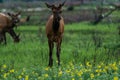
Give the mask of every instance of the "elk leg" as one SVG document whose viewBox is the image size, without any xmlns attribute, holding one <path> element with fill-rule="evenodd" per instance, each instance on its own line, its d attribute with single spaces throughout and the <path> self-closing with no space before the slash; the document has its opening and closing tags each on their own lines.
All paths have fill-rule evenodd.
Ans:
<svg viewBox="0 0 120 80">
<path fill-rule="evenodd" d="M 52 53 L 54 45 L 52 41 L 48 40 L 49 48 L 49 62 L 48 66 L 52 67 L 53 65 Z"/>
<path fill-rule="evenodd" d="M 6 41 L 6 35 L 7 34 L 3 33 L 3 38 L 5 46 L 7 44 Z"/>
<path fill-rule="evenodd" d="M 61 40 L 57 42 L 57 52 L 56 53 L 58 61 L 58 66 L 60 66 L 60 56 L 61 46 L 62 38 Z"/>
<path fill-rule="evenodd" d="M 11 28 L 8 32 L 12 37 L 14 39 L 14 43 L 17 37 L 18 38 L 14 30 L 12 29 Z"/>
<path fill-rule="evenodd" d="M 13 39 L 17 36 L 13 29 L 11 29 L 7 32 L 12 36 Z"/>
<path fill-rule="evenodd" d="M 3 41 L 3 36 L 1 32 L 0 35 L 0 45 Z"/>
</svg>

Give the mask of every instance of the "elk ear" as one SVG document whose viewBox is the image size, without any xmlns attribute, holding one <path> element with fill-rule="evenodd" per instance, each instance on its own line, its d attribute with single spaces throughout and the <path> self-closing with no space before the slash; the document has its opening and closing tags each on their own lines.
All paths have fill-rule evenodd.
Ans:
<svg viewBox="0 0 120 80">
<path fill-rule="evenodd" d="M 48 8 L 51 8 L 55 5 L 51 5 L 47 3 L 45 3 Z"/>
<path fill-rule="evenodd" d="M 26 21 L 29 21 L 30 19 L 30 15 L 28 15 L 26 19 Z"/>
<path fill-rule="evenodd" d="M 63 5 L 64 7 L 64 5 L 66 1 L 66 0 L 61 4 L 60 3 L 58 8 L 61 8 Z"/>
<path fill-rule="evenodd" d="M 8 12 L 7 14 L 10 16 L 12 16 L 12 14 Z"/>
<path fill-rule="evenodd" d="M 16 16 L 20 15 L 21 13 L 21 12 L 20 10 L 17 14 L 16 12 Z"/>
</svg>

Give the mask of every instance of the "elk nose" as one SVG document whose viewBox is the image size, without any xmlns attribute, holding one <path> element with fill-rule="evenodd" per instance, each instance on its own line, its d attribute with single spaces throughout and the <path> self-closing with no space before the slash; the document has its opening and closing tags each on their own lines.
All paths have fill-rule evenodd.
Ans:
<svg viewBox="0 0 120 80">
<path fill-rule="evenodd" d="M 17 43 L 20 41 L 19 35 L 14 38 L 14 42 Z"/>
<path fill-rule="evenodd" d="M 15 22 L 16 23 L 18 23 L 20 21 L 16 19 Z"/>
</svg>

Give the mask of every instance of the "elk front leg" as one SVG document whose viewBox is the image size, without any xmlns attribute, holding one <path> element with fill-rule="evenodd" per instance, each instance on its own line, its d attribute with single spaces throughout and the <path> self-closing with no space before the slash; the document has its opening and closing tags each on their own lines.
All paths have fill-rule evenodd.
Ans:
<svg viewBox="0 0 120 80">
<path fill-rule="evenodd" d="M 6 39 L 6 35 L 7 34 L 3 33 L 3 39 L 5 46 L 7 44 Z"/>
<path fill-rule="evenodd" d="M 49 62 L 48 66 L 52 67 L 53 66 L 53 62 L 52 53 L 54 45 L 52 41 L 48 40 L 49 50 Z"/>
<path fill-rule="evenodd" d="M 56 53 L 58 61 L 58 66 L 60 66 L 60 57 L 61 45 L 62 39 L 60 39 L 57 43 L 57 52 Z"/>
<path fill-rule="evenodd" d="M 16 35 L 15 31 L 12 29 L 11 28 L 8 32 L 11 36 L 13 38 L 14 42 L 19 42 L 20 41 L 19 36 L 20 35 Z"/>
<path fill-rule="evenodd" d="M 1 32 L 0 35 L 0 45 L 3 41 L 3 36 Z"/>
</svg>

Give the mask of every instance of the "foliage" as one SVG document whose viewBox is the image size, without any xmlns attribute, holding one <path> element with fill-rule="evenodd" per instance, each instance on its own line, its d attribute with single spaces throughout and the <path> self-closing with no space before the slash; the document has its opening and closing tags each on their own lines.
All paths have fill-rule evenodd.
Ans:
<svg viewBox="0 0 120 80">
<path fill-rule="evenodd" d="M 0 79 L 4 80 L 4 78 L 8 79 L 9 80 L 16 80 L 19 78 L 23 80 L 26 78 L 26 79 L 33 80 L 37 79 L 40 80 L 72 80 L 76 80 L 80 79 L 85 80 L 105 80 L 103 79 L 112 80 L 118 80 L 119 77 L 120 79 L 119 71 L 120 73 L 120 64 L 119 66 L 120 57 L 119 59 L 120 53 L 119 55 L 120 47 L 120 40 L 118 36 L 119 36 L 117 28 L 118 24 L 111 24 L 109 28 L 107 24 L 99 24 L 96 26 L 94 26 L 86 22 L 81 22 L 83 23 L 77 23 L 65 25 L 65 29 L 64 38 L 62 43 L 61 58 L 61 65 L 58 69 L 56 60 L 55 48 L 53 54 L 54 64 L 53 68 L 49 68 L 47 67 L 48 61 L 48 48 L 47 39 L 45 33 L 45 26 L 20 26 L 16 31 L 17 33 L 21 33 L 20 39 L 21 37 L 21 42 L 17 44 L 13 43 L 13 40 L 9 37 L 11 36 L 7 35 L 7 40 L 8 44 L 6 46 L 4 45 L 0 45 Z"/>
<path fill-rule="evenodd" d="M 67 79 L 72 80 L 107 80 L 105 79 L 110 80 L 119 80 L 120 76 L 120 62 L 118 63 L 115 62 L 107 64 L 107 65 L 102 62 L 98 64 L 100 65 L 95 65 L 95 66 L 90 63 L 91 62 L 86 62 L 85 66 L 82 66 L 84 65 L 77 63 L 79 64 L 74 64 L 71 62 L 69 62 L 67 66 L 62 66 L 58 68 L 56 67 L 51 68 L 49 67 L 40 67 L 42 66 L 36 67 L 32 67 L 28 69 L 27 68 L 23 68 L 18 70 L 13 68 L 10 68 L 12 67 L 5 64 L 1 65 L 0 70 L 0 79 L 4 80 L 8 79 L 9 80 L 19 80 L 17 79 L 22 80 L 69 80 Z"/>
</svg>

